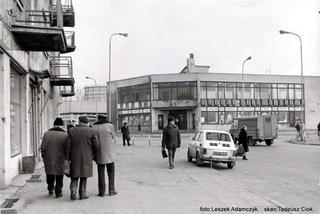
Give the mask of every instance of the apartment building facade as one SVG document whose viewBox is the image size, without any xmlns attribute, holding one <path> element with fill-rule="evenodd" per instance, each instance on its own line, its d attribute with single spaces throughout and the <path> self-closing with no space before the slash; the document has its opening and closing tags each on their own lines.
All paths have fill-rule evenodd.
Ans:
<svg viewBox="0 0 320 214">
<path fill-rule="evenodd" d="M 61 97 L 74 95 L 74 82 L 71 57 L 64 55 L 75 50 L 74 33 L 65 31 L 64 27 L 74 27 L 75 23 L 73 6 L 71 0 L 28 0 L 1 0 L 0 5 L 0 125 L 0 189 L 8 186 L 14 177 L 20 173 L 24 173 L 23 164 L 24 157 L 33 157 L 36 161 L 40 160 L 39 148 L 43 133 L 51 127 L 57 114 L 57 110 Z"/>
</svg>

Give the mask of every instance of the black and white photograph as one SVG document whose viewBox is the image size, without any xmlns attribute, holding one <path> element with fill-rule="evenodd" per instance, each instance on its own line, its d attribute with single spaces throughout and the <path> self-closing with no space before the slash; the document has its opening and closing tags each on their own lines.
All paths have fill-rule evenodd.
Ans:
<svg viewBox="0 0 320 214">
<path fill-rule="evenodd" d="M 272 214 L 320 214 L 320 0 L 62 0 L 0 0 L 0 214 Z"/>
</svg>

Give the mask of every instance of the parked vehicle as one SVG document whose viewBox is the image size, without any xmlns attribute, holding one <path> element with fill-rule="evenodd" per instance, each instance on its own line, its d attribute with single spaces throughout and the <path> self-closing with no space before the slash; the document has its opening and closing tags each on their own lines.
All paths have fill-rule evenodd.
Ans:
<svg viewBox="0 0 320 214">
<path fill-rule="evenodd" d="M 236 163 L 236 149 L 232 138 L 230 133 L 224 131 L 208 130 L 199 130 L 192 138 L 192 142 L 188 144 L 188 149 L 187 158 L 190 163 L 194 158 L 196 161 L 196 166 L 201 166 L 205 160 L 206 161 L 217 163 L 226 163 L 228 168 L 233 168 Z"/>
<path fill-rule="evenodd" d="M 274 139 L 278 138 L 277 137 L 278 126 L 277 121 L 277 116 L 275 115 L 257 115 L 259 116 L 254 116 L 238 117 L 233 119 L 233 123 L 230 130 L 230 134 L 231 134 L 234 140 L 234 142 L 238 142 L 238 137 L 241 127 L 246 126 L 247 126 L 247 133 L 249 145 L 253 146 L 257 144 L 257 142 L 260 142 L 265 141 L 266 145 L 270 146 L 270 145 L 274 143 Z"/>
</svg>

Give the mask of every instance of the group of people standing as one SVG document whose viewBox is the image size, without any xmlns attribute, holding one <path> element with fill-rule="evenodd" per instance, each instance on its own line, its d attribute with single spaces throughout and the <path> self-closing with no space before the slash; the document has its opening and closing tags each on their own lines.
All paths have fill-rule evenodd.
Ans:
<svg viewBox="0 0 320 214">
<path fill-rule="evenodd" d="M 80 200 L 89 198 L 86 192 L 87 178 L 93 176 L 93 160 L 96 162 L 98 174 L 98 196 L 102 197 L 105 196 L 106 191 L 105 176 L 105 169 L 107 170 L 108 178 L 108 191 L 110 196 L 117 194 L 115 190 L 115 166 L 112 155 L 112 144 L 115 139 L 114 126 L 102 115 L 98 115 L 98 119 L 90 128 L 88 118 L 83 116 L 79 117 L 79 124 L 74 127 L 72 127 L 66 132 L 63 128 L 63 122 L 61 118 L 56 118 L 54 122 L 54 127 L 49 130 L 44 134 L 41 146 L 41 155 L 43 159 L 45 168 L 47 187 L 50 196 L 51 195 L 55 194 L 58 199 L 62 196 L 63 178 L 66 168 L 70 166 L 70 173 L 69 175 L 71 179 L 70 186 L 70 200 L 76 200 L 77 190 L 78 190 Z"/>
</svg>

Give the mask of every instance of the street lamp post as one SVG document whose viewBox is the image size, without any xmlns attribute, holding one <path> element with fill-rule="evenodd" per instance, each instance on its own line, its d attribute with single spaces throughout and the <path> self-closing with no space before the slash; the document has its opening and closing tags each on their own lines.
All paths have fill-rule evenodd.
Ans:
<svg viewBox="0 0 320 214">
<path fill-rule="evenodd" d="M 128 37 L 128 33 L 114 33 L 110 35 L 109 40 L 109 82 L 108 86 L 109 84 L 108 91 L 108 110 L 107 112 L 109 121 L 113 120 L 111 118 L 111 40 L 114 35 L 118 35 L 126 37 Z"/>
<path fill-rule="evenodd" d="M 301 85 L 301 98 L 302 102 L 301 111 L 301 115 L 302 133 L 302 139 L 304 143 L 304 126 L 305 128 L 304 120 L 304 116 L 303 109 L 305 106 L 303 101 L 304 97 L 303 73 L 303 63 L 302 46 L 302 41 L 301 37 L 297 34 L 292 32 L 281 30 L 278 32 L 281 34 L 290 34 L 295 36 L 299 38 L 300 44 L 300 60 L 301 78 L 300 77 Z"/>
<path fill-rule="evenodd" d="M 97 83 L 95 79 L 91 77 L 87 76 L 86 75 L 86 79 L 90 79 L 94 81 L 95 85 L 95 87 L 94 91 L 97 90 Z M 97 106 L 97 97 L 95 97 L 95 103 L 96 117 L 98 113 Z"/>
<path fill-rule="evenodd" d="M 244 77 L 243 79 L 244 71 L 244 66 L 245 62 L 251 59 L 252 57 L 250 56 L 244 60 L 242 64 L 242 77 L 241 75 L 242 83 L 242 97 L 241 97 L 243 101 L 244 104 Z M 242 116 L 244 116 L 244 106 L 242 106 Z"/>
</svg>

